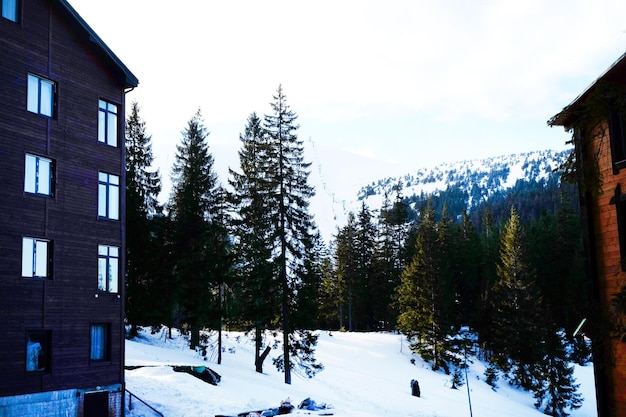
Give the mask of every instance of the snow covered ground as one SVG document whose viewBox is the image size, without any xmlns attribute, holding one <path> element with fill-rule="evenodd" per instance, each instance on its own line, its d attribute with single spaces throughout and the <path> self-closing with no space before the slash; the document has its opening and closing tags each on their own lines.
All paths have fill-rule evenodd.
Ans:
<svg viewBox="0 0 626 417">
<path fill-rule="evenodd" d="M 321 332 L 315 358 L 326 368 L 311 380 L 301 373 L 292 373 L 292 385 L 284 384 L 284 374 L 277 372 L 271 361 L 272 356 L 279 356 L 282 349 L 274 349 L 265 361 L 263 374 L 256 373 L 254 366 L 254 341 L 243 333 L 230 332 L 223 334 L 222 364 L 217 366 L 217 350 L 209 350 L 206 362 L 202 356 L 187 347 L 187 341 L 176 332 L 170 341 L 163 332 L 153 335 L 146 328 L 137 339 L 126 341 L 126 366 L 142 366 L 126 372 L 127 390 L 144 400 L 167 417 L 212 417 L 219 414 L 236 416 L 239 412 L 276 407 L 287 398 L 296 406 L 307 397 L 333 407 L 324 411 L 338 417 L 456 417 L 472 415 L 478 417 L 538 417 L 544 415 L 534 407 L 532 394 L 515 389 L 500 381 L 496 393 L 484 381 L 484 364 L 475 360 L 470 368 L 469 383 L 472 414 L 469 406 L 467 385 L 457 390 L 451 389 L 450 376 L 431 371 L 428 365 L 411 353 L 404 338 L 398 334 Z M 575 374 L 585 401 L 582 408 L 571 412 L 571 417 L 596 417 L 593 370 L 590 365 L 576 368 Z M 221 382 L 216 387 L 186 373 L 174 372 L 172 365 L 205 365 L 221 375 Z M 133 398 L 134 409 L 126 414 L 134 417 L 155 415 Z M 421 398 L 411 396 L 410 382 L 415 378 L 421 387 Z M 316 414 L 310 411 L 293 410 L 298 414 Z"/>
</svg>

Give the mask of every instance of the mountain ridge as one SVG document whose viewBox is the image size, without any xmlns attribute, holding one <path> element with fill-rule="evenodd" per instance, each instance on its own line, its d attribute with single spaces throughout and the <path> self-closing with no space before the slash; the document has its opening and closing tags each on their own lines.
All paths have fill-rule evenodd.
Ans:
<svg viewBox="0 0 626 417">
<path fill-rule="evenodd" d="M 566 160 L 572 150 L 568 149 L 560 151 L 548 150 L 533 151 L 524 153 L 503 155 L 482 159 L 466 160 L 454 162 L 445 162 L 429 168 L 418 168 L 414 173 L 410 173 L 400 176 L 383 178 L 361 187 L 357 194 L 357 202 L 365 202 L 371 209 L 379 209 L 385 194 L 390 198 L 395 194 L 398 184 L 402 186 L 401 190 L 403 197 L 409 197 L 425 194 L 432 194 L 437 195 L 450 188 L 457 187 L 468 195 L 468 206 L 474 206 L 485 201 L 493 194 L 513 188 L 518 181 L 536 182 L 547 181 L 551 179 L 560 179 L 560 174 L 557 170 Z"/>
</svg>

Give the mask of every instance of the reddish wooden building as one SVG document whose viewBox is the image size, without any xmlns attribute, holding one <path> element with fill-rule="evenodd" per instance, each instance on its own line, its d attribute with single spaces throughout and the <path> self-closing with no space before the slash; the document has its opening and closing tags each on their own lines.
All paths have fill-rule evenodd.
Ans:
<svg viewBox="0 0 626 417">
<path fill-rule="evenodd" d="M 588 273 L 593 297 L 591 314 L 584 330 L 592 337 L 598 411 L 599 417 L 611 417 L 626 416 L 626 327 L 624 298 L 621 303 L 619 293 L 626 295 L 626 56 L 625 54 L 568 106 L 550 120 L 549 124 L 561 126 L 572 132 L 575 149 L 575 161 L 572 171 L 579 185 L 581 209 L 583 220 Z"/>
<path fill-rule="evenodd" d="M 3 0 L 0 4 L 0 397 L 0 416 L 122 416 L 124 396 L 124 198 L 125 170 L 124 129 L 125 93 L 138 85 L 137 79 L 65 0 Z"/>
</svg>

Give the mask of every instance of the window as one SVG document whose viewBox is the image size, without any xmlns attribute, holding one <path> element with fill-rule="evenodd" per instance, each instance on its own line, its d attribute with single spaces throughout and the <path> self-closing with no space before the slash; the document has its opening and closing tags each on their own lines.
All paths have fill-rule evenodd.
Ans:
<svg viewBox="0 0 626 417">
<path fill-rule="evenodd" d="M 626 167 L 626 124 L 625 115 L 621 112 L 617 111 L 613 111 L 609 118 L 609 130 L 611 151 L 613 168 L 613 173 L 617 174 L 621 168 Z"/>
<path fill-rule="evenodd" d="M 618 184 L 615 190 L 614 196 L 609 203 L 615 204 L 616 208 L 617 221 L 618 229 L 617 227 L 619 241 L 621 262 L 621 270 L 626 272 L 626 194 L 621 194 L 621 186 Z"/>
<path fill-rule="evenodd" d="M 27 372 L 32 373 L 45 373 L 50 371 L 50 356 L 49 352 L 50 344 L 50 331 L 42 330 L 32 330 L 26 332 L 26 350 L 25 367 Z"/>
<path fill-rule="evenodd" d="M 55 83 L 51 81 L 32 74 L 28 74 L 27 110 L 31 112 L 40 114 L 49 117 L 53 117 L 54 104 Z"/>
<path fill-rule="evenodd" d="M 52 252 L 52 246 L 51 242 L 47 240 L 29 237 L 23 237 L 22 248 L 22 277 L 35 278 L 48 278 L 51 276 Z"/>
<path fill-rule="evenodd" d="M 109 342 L 110 338 L 110 324 L 100 323 L 98 324 L 92 324 L 90 332 L 90 359 L 93 361 L 105 361 L 109 360 L 110 346 Z"/>
<path fill-rule="evenodd" d="M 18 11 L 18 0 L 2 0 L 2 17 L 17 23 Z"/>
<path fill-rule="evenodd" d="M 99 100 L 98 136 L 98 141 L 114 147 L 118 146 L 117 141 L 118 126 L 117 119 L 117 105 L 108 102 L 103 100 Z"/>
<path fill-rule="evenodd" d="M 52 160 L 45 158 L 29 154 L 26 154 L 25 159 L 24 192 L 41 195 L 50 196 L 53 194 L 53 165 Z"/>
<path fill-rule="evenodd" d="M 120 192 L 119 185 L 119 177 L 115 175 L 100 172 L 99 175 L 98 202 L 98 213 L 99 217 L 117 220 L 119 219 L 119 196 Z"/>
<path fill-rule="evenodd" d="M 114 246 L 98 245 L 98 289 L 102 291 L 114 293 L 118 292 L 119 260 L 119 248 Z"/>
</svg>

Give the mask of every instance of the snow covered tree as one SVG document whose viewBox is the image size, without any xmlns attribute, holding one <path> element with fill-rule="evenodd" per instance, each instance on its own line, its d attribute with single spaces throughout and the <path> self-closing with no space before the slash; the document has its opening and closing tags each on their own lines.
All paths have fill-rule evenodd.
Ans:
<svg viewBox="0 0 626 417">
<path fill-rule="evenodd" d="M 151 136 L 146 133 L 145 121 L 139 115 L 140 107 L 136 101 L 131 104 L 131 111 L 126 124 L 126 231 L 126 319 L 131 325 L 131 335 L 137 335 L 137 325 L 159 324 L 153 314 L 154 304 L 160 297 L 155 291 L 154 279 L 160 275 L 156 272 L 162 253 L 162 243 L 154 239 L 155 234 L 153 229 L 154 223 L 151 219 L 161 210 L 157 200 L 162 187 L 158 169 L 151 169 L 154 158 L 152 153 Z"/>
</svg>

